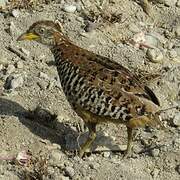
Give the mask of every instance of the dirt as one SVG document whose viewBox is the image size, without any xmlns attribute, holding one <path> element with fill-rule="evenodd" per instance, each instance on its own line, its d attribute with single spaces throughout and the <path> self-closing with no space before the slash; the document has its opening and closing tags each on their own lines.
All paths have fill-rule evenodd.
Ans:
<svg viewBox="0 0 180 180">
<path fill-rule="evenodd" d="M 64 95 L 59 82 L 56 68 L 53 64 L 53 57 L 49 49 L 35 42 L 16 42 L 17 37 L 33 23 L 39 20 L 59 20 L 62 24 L 66 35 L 76 44 L 84 48 L 112 59 L 123 65 L 133 72 L 138 73 L 142 77 L 146 75 L 159 74 L 158 78 L 146 82 L 159 98 L 162 110 L 174 106 L 180 106 L 180 33 L 176 32 L 180 24 L 180 8 L 175 5 L 167 6 L 156 1 L 151 2 L 151 14 L 147 15 L 137 1 L 122 0 L 102 1 L 75 1 L 50 1 L 40 3 L 35 6 L 18 10 L 18 16 L 14 17 L 11 10 L 5 10 L 0 13 L 0 43 L 1 47 L 0 54 L 0 127 L 0 179 L 4 180 L 29 179 L 48 179 L 59 180 L 78 179 L 91 180 L 110 179 L 114 180 L 149 179 L 170 179 L 175 180 L 180 178 L 180 120 L 179 109 L 169 109 L 161 113 L 162 120 L 169 131 L 147 128 L 138 130 L 134 144 L 133 153 L 130 158 L 124 159 L 121 150 L 125 147 L 127 139 L 126 129 L 123 125 L 103 124 L 98 126 L 98 136 L 93 146 L 92 152 L 82 159 L 77 156 L 78 141 L 81 145 L 87 136 L 87 130 L 83 125 L 83 121 L 73 112 Z M 138 31 L 152 36 L 153 32 L 159 38 L 157 48 L 163 52 L 163 60 L 158 63 L 151 62 L 146 53 L 149 48 L 145 47 L 137 48 L 130 41 Z M 8 85 L 8 78 L 15 78 L 20 76 L 23 81 L 14 88 Z M 70 4 L 80 7 L 77 12 L 69 13 L 63 10 L 64 4 Z M 17 158 L 17 154 L 26 152 L 25 162 L 20 162 Z M 94 25 L 86 32 L 87 19 Z M 99 8 L 102 2 L 104 2 L 103 6 Z"/>
</svg>

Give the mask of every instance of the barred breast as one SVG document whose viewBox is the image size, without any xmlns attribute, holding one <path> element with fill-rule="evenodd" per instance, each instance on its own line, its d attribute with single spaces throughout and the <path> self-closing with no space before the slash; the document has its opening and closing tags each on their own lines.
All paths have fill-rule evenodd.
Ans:
<svg viewBox="0 0 180 180">
<path fill-rule="evenodd" d="M 115 106 L 111 103 L 112 98 L 104 93 L 103 90 L 94 86 L 90 86 L 86 78 L 84 77 L 79 73 L 80 69 L 71 62 L 67 60 L 61 59 L 60 52 L 58 51 L 54 51 L 55 63 L 56 61 L 57 68 L 62 88 L 70 104 L 73 106 L 77 105 L 97 115 L 102 116 L 108 116 L 114 119 L 120 119 L 124 121 L 124 122 L 128 121 L 131 117 L 131 116 L 128 112 L 127 108 L 123 106 L 119 107 Z"/>
</svg>

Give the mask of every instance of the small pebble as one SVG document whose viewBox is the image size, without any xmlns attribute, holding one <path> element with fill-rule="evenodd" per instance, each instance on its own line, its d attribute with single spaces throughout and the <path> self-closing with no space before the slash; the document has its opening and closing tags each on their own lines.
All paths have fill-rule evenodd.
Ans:
<svg viewBox="0 0 180 180">
<path fill-rule="evenodd" d="M 77 17 L 76 19 L 80 22 L 82 22 L 83 24 L 84 20 L 82 17 Z"/>
<path fill-rule="evenodd" d="M 38 81 L 37 84 L 40 88 L 42 90 L 46 90 L 49 84 L 48 82 L 44 81 Z"/>
<path fill-rule="evenodd" d="M 20 48 L 21 52 L 23 52 L 28 58 L 30 54 L 30 52 L 29 51 L 22 47 Z"/>
<path fill-rule="evenodd" d="M 49 80 L 49 79 L 48 75 L 42 72 L 40 72 L 39 75 L 39 77 L 44 79 Z"/>
<path fill-rule="evenodd" d="M 156 168 L 151 172 L 153 173 L 151 173 L 154 179 L 156 179 L 159 173 L 159 169 L 156 169 Z"/>
<path fill-rule="evenodd" d="M 157 157 L 159 154 L 159 149 L 153 149 L 151 150 L 151 154 L 153 157 Z"/>
<path fill-rule="evenodd" d="M 174 58 L 177 57 L 177 53 L 176 50 L 173 49 L 169 51 L 169 56 L 170 58 Z"/>
<path fill-rule="evenodd" d="M 11 21 L 9 27 L 9 32 L 11 36 L 14 36 L 18 31 L 13 21 Z"/>
<path fill-rule="evenodd" d="M 50 160 L 51 164 L 56 165 L 60 163 L 63 155 L 61 152 L 62 151 L 57 150 L 53 150 L 50 155 Z"/>
<path fill-rule="evenodd" d="M 175 115 L 173 120 L 173 124 L 176 126 L 180 126 L 180 112 L 176 114 Z"/>
<path fill-rule="evenodd" d="M 169 50 L 173 48 L 174 44 L 174 42 L 170 42 L 164 45 L 166 45 L 165 49 L 166 48 Z"/>
<path fill-rule="evenodd" d="M 20 76 L 15 78 L 11 81 L 10 88 L 12 89 L 16 89 L 14 88 L 21 87 L 23 84 L 24 80 L 22 76 Z"/>
<path fill-rule="evenodd" d="M 86 25 L 84 29 L 86 32 L 89 32 L 97 28 L 98 24 L 94 22 L 88 21 L 86 21 Z"/>
<path fill-rule="evenodd" d="M 0 64 L 0 71 L 3 70 L 3 66 L 4 65 Z"/>
<path fill-rule="evenodd" d="M 22 69 L 24 66 L 23 62 L 22 61 L 18 61 L 16 64 L 16 66 L 18 69 Z"/>
<path fill-rule="evenodd" d="M 163 4 L 169 7 L 177 5 L 176 4 L 177 0 L 158 0 L 158 2 Z"/>
<path fill-rule="evenodd" d="M 79 13 L 82 9 L 81 4 L 77 3 L 76 5 L 76 9 Z"/>
<path fill-rule="evenodd" d="M 174 139 L 173 142 L 174 146 L 180 147 L 180 137 L 178 137 Z"/>
<path fill-rule="evenodd" d="M 176 167 L 176 171 L 180 174 L 180 164 Z"/>
<path fill-rule="evenodd" d="M 164 57 L 162 52 L 158 49 L 157 48 L 155 49 L 148 49 L 147 54 L 148 57 L 152 62 L 157 63 L 161 63 Z"/>
<path fill-rule="evenodd" d="M 20 75 L 12 75 L 14 76 L 11 75 L 9 76 L 8 76 L 6 80 L 5 87 L 7 89 L 15 89 L 22 86 L 24 82 L 24 80 L 22 76 Z"/>
<path fill-rule="evenodd" d="M 175 47 L 174 49 L 176 52 L 179 57 L 180 55 L 180 47 Z"/>
<path fill-rule="evenodd" d="M 125 151 L 127 149 L 127 145 L 119 145 L 119 147 L 121 151 Z"/>
<path fill-rule="evenodd" d="M 9 62 L 7 58 L 6 58 L 1 55 L 0 60 L 0 64 L 5 65 L 9 64 L 7 63 Z"/>
<path fill-rule="evenodd" d="M 4 9 L 6 5 L 8 2 L 8 0 L 0 0 L 0 7 Z"/>
<path fill-rule="evenodd" d="M 15 70 L 15 66 L 11 64 L 10 63 L 6 69 L 6 74 L 10 74 L 14 72 Z"/>
<path fill-rule="evenodd" d="M 129 30 L 134 33 L 139 33 L 141 31 L 139 27 L 134 23 L 133 23 L 129 25 Z"/>
<path fill-rule="evenodd" d="M 158 47 L 159 40 L 157 40 L 159 39 L 154 36 L 150 35 L 145 35 L 145 43 L 150 46 L 153 47 Z"/>
<path fill-rule="evenodd" d="M 58 177 L 59 180 L 69 180 L 69 177 L 61 175 L 61 176 Z"/>
<path fill-rule="evenodd" d="M 97 170 L 99 167 L 100 166 L 99 163 L 95 162 L 93 162 L 89 164 L 90 168 L 93 169 Z"/>
<path fill-rule="evenodd" d="M 61 150 L 61 145 L 59 144 L 53 143 L 53 145 L 52 143 L 53 147 L 57 149 L 57 150 Z"/>
<path fill-rule="evenodd" d="M 75 175 L 75 172 L 73 168 L 68 166 L 68 167 L 65 168 L 65 171 L 67 175 L 71 178 Z"/>
<path fill-rule="evenodd" d="M 107 151 L 108 152 L 104 152 L 103 155 L 103 157 L 108 158 L 110 157 L 111 153 Z"/>
<path fill-rule="evenodd" d="M 63 8 L 64 11 L 70 13 L 74 13 L 76 10 L 77 9 L 76 6 L 72 5 L 65 4 Z"/>
<path fill-rule="evenodd" d="M 178 0 L 176 4 L 177 7 L 180 7 L 180 0 Z"/>
<path fill-rule="evenodd" d="M 17 9 L 13 9 L 12 11 L 12 15 L 16 18 L 18 18 L 20 15 L 20 11 Z"/>
<path fill-rule="evenodd" d="M 175 34 L 177 38 L 180 38 L 180 25 L 178 25 L 175 29 Z"/>
<path fill-rule="evenodd" d="M 55 171 L 53 167 L 52 166 L 48 166 L 47 169 L 48 174 L 50 175 L 54 174 Z"/>
</svg>

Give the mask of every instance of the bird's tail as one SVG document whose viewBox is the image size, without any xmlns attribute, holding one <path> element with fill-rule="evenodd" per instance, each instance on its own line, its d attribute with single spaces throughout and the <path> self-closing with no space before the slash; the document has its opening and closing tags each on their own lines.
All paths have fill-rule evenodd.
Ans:
<svg viewBox="0 0 180 180">
<path fill-rule="evenodd" d="M 179 109 L 180 107 L 176 106 L 174 107 L 172 107 L 165 109 L 157 111 L 155 114 L 151 114 L 149 118 L 150 120 L 148 123 L 149 125 L 154 127 L 155 126 L 159 126 L 161 129 L 166 130 L 167 130 L 167 126 L 166 128 L 162 121 L 160 114 L 165 111 L 173 109 Z"/>
</svg>

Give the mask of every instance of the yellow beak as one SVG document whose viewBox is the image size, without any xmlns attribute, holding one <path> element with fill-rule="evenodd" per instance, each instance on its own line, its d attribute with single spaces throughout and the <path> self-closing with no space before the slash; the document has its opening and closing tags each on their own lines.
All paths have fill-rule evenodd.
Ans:
<svg viewBox="0 0 180 180">
<path fill-rule="evenodd" d="M 28 40 L 35 40 L 39 38 L 39 36 L 33 33 L 25 33 L 21 35 L 20 35 L 17 40 L 17 41 Z"/>
</svg>

